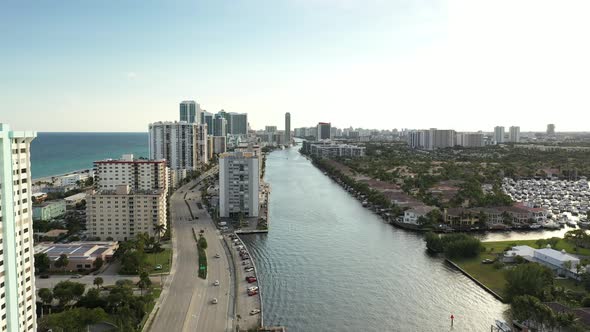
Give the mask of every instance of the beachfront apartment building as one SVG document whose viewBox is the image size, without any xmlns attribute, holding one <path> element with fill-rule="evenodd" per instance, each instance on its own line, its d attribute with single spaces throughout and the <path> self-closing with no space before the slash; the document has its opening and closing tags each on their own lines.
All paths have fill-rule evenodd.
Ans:
<svg viewBox="0 0 590 332">
<path fill-rule="evenodd" d="M 30 143 L 36 137 L 36 133 L 31 131 L 12 131 L 8 125 L 0 123 L 0 268 L 0 331 L 20 332 L 27 331 L 36 331 L 37 327 L 36 318 L 36 291 L 35 287 L 32 208 Z"/>
<path fill-rule="evenodd" d="M 167 191 L 159 189 L 145 190 L 133 190 L 127 185 L 117 185 L 114 190 L 105 190 L 97 191 L 88 196 L 87 207 L 87 236 L 101 240 L 126 241 L 135 237 L 139 234 L 146 233 L 150 236 L 164 235 L 156 233 L 155 227 L 161 225 L 166 226 L 166 195 Z"/>
<path fill-rule="evenodd" d="M 91 237 L 106 240 L 126 241 L 141 233 L 146 233 L 150 236 L 162 235 L 162 233 L 156 234 L 155 227 L 159 225 L 166 225 L 166 202 L 169 186 L 170 176 L 166 160 L 150 160 L 134 159 L 132 155 L 124 155 L 120 160 L 103 160 L 94 162 L 95 190 L 87 198 L 86 212 L 87 222 L 87 234 Z"/>
<path fill-rule="evenodd" d="M 154 160 L 140 159 L 135 159 L 133 154 L 125 154 L 119 159 L 108 159 L 94 162 L 94 171 L 95 177 L 94 179 L 95 189 L 100 190 L 114 190 L 117 185 L 127 185 L 134 190 L 168 190 L 168 177 L 167 163 L 165 159 Z"/>
<path fill-rule="evenodd" d="M 219 209 L 220 217 L 225 218 L 230 217 L 237 218 L 240 214 L 244 217 L 258 217 L 259 212 L 260 160 L 259 156 L 253 151 L 235 151 L 237 152 L 224 153 L 219 156 Z"/>
<path fill-rule="evenodd" d="M 180 122 L 158 122 L 149 124 L 149 153 L 150 159 L 155 160 L 165 159 L 169 168 L 173 170 L 178 170 L 180 169 L 189 171 L 198 169 L 201 165 L 208 162 L 207 145 L 207 126 L 202 124 L 192 123 L 182 121 Z"/>
</svg>

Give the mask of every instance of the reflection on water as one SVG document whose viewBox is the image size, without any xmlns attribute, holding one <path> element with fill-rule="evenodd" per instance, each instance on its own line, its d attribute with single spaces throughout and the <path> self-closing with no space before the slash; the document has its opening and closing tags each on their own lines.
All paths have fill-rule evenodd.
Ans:
<svg viewBox="0 0 590 332">
<path fill-rule="evenodd" d="M 421 235 L 394 228 L 369 211 L 299 154 L 296 147 L 271 153 L 267 160 L 266 180 L 271 184 L 270 211 L 271 228 L 269 234 L 245 236 L 244 239 L 257 263 L 264 302 L 265 325 L 284 325 L 293 331 L 450 331 L 450 314 L 456 316 L 453 331 L 489 331 L 493 320 L 502 316 L 507 307 L 439 258 L 427 254 Z M 505 235 L 496 233 L 488 237 Z"/>
</svg>

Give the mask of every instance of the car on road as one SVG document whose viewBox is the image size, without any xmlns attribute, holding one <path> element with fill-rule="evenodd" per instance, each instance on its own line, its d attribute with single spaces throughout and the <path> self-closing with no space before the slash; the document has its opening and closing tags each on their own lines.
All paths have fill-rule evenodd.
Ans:
<svg viewBox="0 0 590 332">
<path fill-rule="evenodd" d="M 70 277 L 74 279 L 79 279 L 83 277 L 82 275 L 78 274 L 74 275 Z"/>
<path fill-rule="evenodd" d="M 246 255 L 242 257 L 242 260 L 245 260 L 249 259 L 249 256 Z"/>
<path fill-rule="evenodd" d="M 251 286 L 253 287 L 248 287 L 247 290 L 250 291 L 258 291 L 258 287 L 256 286 Z"/>
<path fill-rule="evenodd" d="M 48 274 L 41 274 L 40 277 L 42 279 L 49 279 L 50 277 L 50 275 Z"/>
<path fill-rule="evenodd" d="M 253 283 L 257 281 L 257 278 L 256 277 L 252 277 L 245 280 L 249 283 Z"/>
<path fill-rule="evenodd" d="M 154 269 L 157 270 L 162 270 L 162 265 L 159 264 L 155 266 Z"/>
<path fill-rule="evenodd" d="M 253 296 L 258 294 L 258 290 L 254 291 L 249 291 L 247 292 L 248 296 Z"/>
<path fill-rule="evenodd" d="M 249 267 L 245 269 L 245 272 L 251 272 L 255 269 L 253 267 Z"/>
<path fill-rule="evenodd" d="M 219 286 L 220 284 L 219 280 L 214 280 L 216 281 L 212 284 L 215 286 Z"/>
<path fill-rule="evenodd" d="M 218 258 L 222 257 L 219 255 L 221 254 L 217 254 L 213 257 Z"/>
<path fill-rule="evenodd" d="M 218 302 L 217 298 L 213 298 L 211 301 L 212 304 L 217 304 Z"/>
<path fill-rule="evenodd" d="M 258 309 L 254 309 L 250 311 L 250 315 L 255 315 L 260 313 L 260 310 Z"/>
<path fill-rule="evenodd" d="M 242 261 L 242 265 L 247 265 L 249 262 L 247 260 L 243 260 L 245 261 Z"/>
</svg>

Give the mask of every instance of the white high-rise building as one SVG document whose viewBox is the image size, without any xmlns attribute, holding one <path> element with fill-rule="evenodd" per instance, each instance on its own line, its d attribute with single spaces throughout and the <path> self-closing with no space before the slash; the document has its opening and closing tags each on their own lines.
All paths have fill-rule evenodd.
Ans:
<svg viewBox="0 0 590 332">
<path fill-rule="evenodd" d="M 512 142 L 516 143 L 520 142 L 520 127 L 518 126 L 511 126 L 509 129 L 509 138 L 510 142 Z"/>
<path fill-rule="evenodd" d="M 169 169 L 176 170 L 196 170 L 200 164 L 208 162 L 206 125 L 200 125 L 195 123 L 181 122 L 157 122 L 149 125 L 149 151 L 150 159 L 156 160 L 163 159 L 167 160 Z"/>
<path fill-rule="evenodd" d="M 133 154 L 127 154 L 116 160 L 110 159 L 94 162 L 94 181 L 95 189 L 100 190 L 114 190 L 119 185 L 127 185 L 134 190 L 168 190 L 168 177 L 166 163 L 165 159 L 156 160 L 138 159 L 134 159 Z"/>
<path fill-rule="evenodd" d="M 231 153 L 224 153 L 219 156 L 219 209 L 220 217 L 237 217 L 240 213 L 245 217 L 257 217 L 259 212 L 259 187 L 260 157 L 253 151 L 238 151 Z"/>
<path fill-rule="evenodd" d="M 119 241 L 125 241 L 133 238 L 142 233 L 146 233 L 151 236 L 156 236 L 155 226 L 166 225 L 167 196 L 169 175 L 165 160 L 148 160 L 134 159 L 132 155 L 125 155 L 119 160 L 106 160 L 94 162 L 95 184 L 95 191 L 87 197 L 87 231 L 89 236 L 98 238 L 102 240 L 111 239 Z"/>
<path fill-rule="evenodd" d="M 505 129 L 503 126 L 496 126 L 494 129 L 494 140 L 496 144 L 504 143 Z"/>
<path fill-rule="evenodd" d="M 0 218 L 1 222 L 0 243 L 0 331 L 20 332 L 27 331 L 36 331 L 36 298 L 33 238 L 31 183 L 30 143 L 36 136 L 36 132 L 25 132 L 11 131 L 8 125 L 0 123 Z"/>
<path fill-rule="evenodd" d="M 155 227 L 161 225 L 166 226 L 167 207 L 166 202 L 167 190 L 133 190 L 127 185 L 117 185 L 114 190 L 101 190 L 87 196 L 87 221 L 86 226 L 88 236 L 104 240 L 126 241 L 134 238 L 139 234 L 146 233 L 150 236 L 156 236 Z"/>
</svg>

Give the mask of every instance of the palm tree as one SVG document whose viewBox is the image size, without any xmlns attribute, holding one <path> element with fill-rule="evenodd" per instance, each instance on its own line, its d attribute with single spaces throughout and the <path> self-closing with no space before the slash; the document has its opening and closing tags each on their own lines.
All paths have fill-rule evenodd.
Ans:
<svg viewBox="0 0 590 332">
<path fill-rule="evenodd" d="M 38 294 L 39 298 L 41 298 L 43 304 L 46 305 L 51 305 L 52 302 L 54 297 L 53 296 L 53 291 L 52 293 L 51 289 L 45 288 L 41 288 L 40 290 L 39 288 Z M 51 314 L 51 306 L 49 309 L 49 310 Z M 42 313 L 43 315 L 43 311 L 42 309 Z"/>
<path fill-rule="evenodd" d="M 99 290 L 101 286 L 104 282 L 104 281 L 102 277 L 96 277 L 93 282 L 93 284 L 99 288 Z"/>
<path fill-rule="evenodd" d="M 162 233 L 166 231 L 166 226 L 163 224 L 158 224 L 154 226 L 154 231 L 156 234 L 157 241 L 159 244 L 161 237 Z"/>
</svg>

